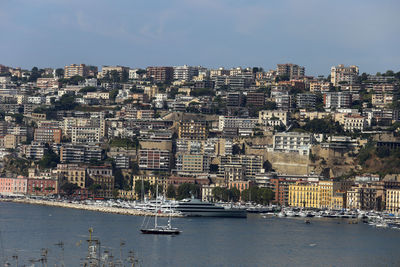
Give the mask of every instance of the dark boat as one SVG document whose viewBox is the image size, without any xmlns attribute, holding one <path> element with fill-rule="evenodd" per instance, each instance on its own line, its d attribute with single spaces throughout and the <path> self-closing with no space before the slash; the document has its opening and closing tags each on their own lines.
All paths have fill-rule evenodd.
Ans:
<svg viewBox="0 0 400 267">
<path fill-rule="evenodd" d="M 158 228 L 153 228 L 141 229 L 140 231 L 144 234 L 153 234 L 170 235 L 177 235 L 181 233 L 181 231 L 176 228 L 162 227 L 156 227 Z"/>
<path fill-rule="evenodd" d="M 156 209 L 155 207 L 156 212 L 154 220 L 154 227 L 152 228 L 143 228 L 139 230 L 144 234 L 151 234 L 170 235 L 177 235 L 181 233 L 181 231 L 177 228 L 173 228 L 171 225 L 171 213 L 168 219 L 168 224 L 165 226 L 161 226 L 157 225 L 157 221 L 159 209 L 158 211 L 157 206 L 157 201 L 156 204 Z M 158 184 L 157 187 L 156 192 L 158 192 Z"/>
<path fill-rule="evenodd" d="M 176 210 L 180 212 L 185 216 L 192 217 L 220 217 L 243 218 L 247 218 L 247 211 L 244 209 L 232 208 L 228 207 L 218 206 L 213 203 L 207 202 L 203 202 L 198 199 L 192 198 L 190 199 L 185 199 L 179 202 L 175 207 Z"/>
</svg>

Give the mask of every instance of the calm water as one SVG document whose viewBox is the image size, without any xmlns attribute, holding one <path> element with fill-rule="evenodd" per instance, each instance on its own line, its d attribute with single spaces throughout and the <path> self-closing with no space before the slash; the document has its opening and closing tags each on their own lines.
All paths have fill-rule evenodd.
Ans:
<svg viewBox="0 0 400 267">
<path fill-rule="evenodd" d="M 21 263 L 29 263 L 29 259 L 40 257 L 40 248 L 49 248 L 49 267 L 64 257 L 66 266 L 80 266 L 80 259 L 86 255 L 86 240 L 89 227 L 93 227 L 103 246 L 109 247 L 115 255 L 119 255 L 121 239 L 126 242 L 123 252 L 126 257 L 128 250 L 134 250 L 141 262 L 141 266 L 400 266 L 400 231 L 388 229 L 376 229 L 364 224 L 351 225 L 345 220 L 314 219 L 309 226 L 301 219 L 264 218 L 251 214 L 247 219 L 181 218 L 173 220 L 173 225 L 184 231 L 179 237 L 143 235 L 138 232 L 144 218 L 140 217 L 106 214 L 68 209 L 9 203 L 0 203 L 1 257 L 6 257 L 12 262 L 11 256 L 17 252 Z M 55 244 L 62 240 L 65 244 L 64 256 Z"/>
</svg>

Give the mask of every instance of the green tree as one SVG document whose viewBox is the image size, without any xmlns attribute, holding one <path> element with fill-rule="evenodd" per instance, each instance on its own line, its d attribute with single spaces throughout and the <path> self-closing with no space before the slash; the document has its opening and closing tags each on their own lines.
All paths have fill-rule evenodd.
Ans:
<svg viewBox="0 0 400 267">
<path fill-rule="evenodd" d="M 386 147 L 385 147 L 381 146 L 383 147 L 378 147 L 376 150 L 376 155 L 380 158 L 385 158 L 390 156 L 390 149 Z"/>
<path fill-rule="evenodd" d="M 210 164 L 210 172 L 213 173 L 218 173 L 219 167 L 219 165 L 217 164 Z"/>
<path fill-rule="evenodd" d="M 47 168 L 55 168 L 60 161 L 60 159 L 59 157 L 50 147 L 45 153 L 38 163 L 40 168 L 44 169 Z"/>
<path fill-rule="evenodd" d="M 180 185 L 177 190 L 177 199 L 180 200 L 186 198 L 190 198 L 192 194 L 195 198 L 198 198 L 200 195 L 200 186 L 195 184 L 185 183 L 184 183 Z"/>
<path fill-rule="evenodd" d="M 13 117 L 15 118 L 15 122 L 20 125 L 23 123 L 24 115 L 20 113 L 16 113 L 18 114 L 12 114 L 12 118 Z"/>
<path fill-rule="evenodd" d="M 38 78 L 42 77 L 41 76 L 41 74 L 37 67 L 33 67 L 30 74 L 28 81 L 31 82 L 36 82 Z"/>
<path fill-rule="evenodd" d="M 85 79 L 85 78 L 81 76 L 77 75 L 76 75 L 72 77 L 71 77 L 68 82 L 71 85 L 78 85 L 86 80 Z"/>
<path fill-rule="evenodd" d="M 78 104 L 75 101 L 75 97 L 71 95 L 67 94 L 65 94 L 58 100 L 60 101 L 56 101 L 54 105 L 55 105 L 55 110 L 71 110 L 75 108 Z"/>
<path fill-rule="evenodd" d="M 122 147 L 127 149 L 132 148 L 136 148 L 139 146 L 139 142 L 137 138 L 135 137 L 131 138 L 114 138 L 110 140 L 110 146 L 113 147 Z"/>
<path fill-rule="evenodd" d="M 147 181 L 143 181 L 143 185 L 141 180 L 137 180 L 135 183 L 135 192 L 137 195 L 141 195 L 142 193 L 142 187 L 143 189 L 143 194 L 146 195 L 149 193 L 151 186 L 149 182 Z"/>
<path fill-rule="evenodd" d="M 117 94 L 118 96 L 119 90 L 117 89 L 112 89 L 114 90 L 110 91 L 109 96 L 109 98 L 115 101 Z"/>
<path fill-rule="evenodd" d="M 270 101 L 266 101 L 263 108 L 265 110 L 275 110 L 277 109 L 277 105 L 276 102 Z"/>
<path fill-rule="evenodd" d="M 240 199 L 240 191 L 236 188 L 234 187 L 230 189 L 231 193 L 230 192 L 231 200 L 231 201 L 236 202 L 238 202 Z"/>
<path fill-rule="evenodd" d="M 112 70 L 110 73 L 111 80 L 115 83 L 119 83 L 120 81 L 120 73 L 116 70 Z"/>
<path fill-rule="evenodd" d="M 64 75 L 64 69 L 60 68 L 57 68 L 55 74 L 56 72 L 56 76 L 61 77 L 65 76 Z"/>
<path fill-rule="evenodd" d="M 96 92 L 97 88 L 96 90 L 96 87 L 90 86 L 86 86 L 79 90 L 79 93 L 95 92 Z"/>
<path fill-rule="evenodd" d="M 65 183 L 59 188 L 68 196 L 72 195 L 74 192 L 80 188 L 79 186 L 73 183 L 65 182 L 67 183 Z"/>
<path fill-rule="evenodd" d="M 137 162 L 133 162 L 132 165 L 131 170 L 132 168 L 132 174 L 139 174 L 139 166 Z"/>
<path fill-rule="evenodd" d="M 123 189 L 127 183 L 123 175 L 121 170 L 119 169 L 115 169 L 114 172 L 115 183 L 115 187 L 118 189 Z"/>
<path fill-rule="evenodd" d="M 226 194 L 227 189 L 222 187 L 214 187 L 212 190 L 213 198 L 218 201 L 225 201 L 225 196 L 226 198 L 227 192 Z"/>
<path fill-rule="evenodd" d="M 265 172 L 268 172 L 272 170 L 272 164 L 267 160 L 265 162 L 264 160 L 263 166 L 263 170 L 264 168 Z"/>
<path fill-rule="evenodd" d="M 41 192 L 41 187 L 36 186 L 33 188 L 35 192 Z"/>
<path fill-rule="evenodd" d="M 93 184 L 89 186 L 88 189 L 91 192 L 93 196 L 97 196 L 98 192 L 102 189 L 102 186 L 99 184 Z"/>
<path fill-rule="evenodd" d="M 172 199 L 176 198 L 176 194 L 175 185 L 174 187 L 171 183 L 170 185 L 168 185 L 166 194 L 167 198 L 172 198 Z"/>
<path fill-rule="evenodd" d="M 125 82 L 124 83 L 128 81 L 129 79 L 129 74 L 127 70 L 124 70 L 122 73 L 121 78 L 121 82 Z"/>
</svg>

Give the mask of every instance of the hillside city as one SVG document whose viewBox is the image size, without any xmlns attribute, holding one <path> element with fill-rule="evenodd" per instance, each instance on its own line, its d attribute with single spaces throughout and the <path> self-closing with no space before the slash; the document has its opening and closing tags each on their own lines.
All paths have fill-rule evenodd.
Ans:
<svg viewBox="0 0 400 267">
<path fill-rule="evenodd" d="M 106 199 L 115 198 L 139 200 L 145 197 L 154 198 L 157 189 L 169 199 L 182 199 L 194 196 L 206 201 L 243 202 L 323 209 L 353 209 L 398 212 L 400 205 L 400 73 L 389 70 L 374 74 L 360 73 L 358 66 L 337 65 L 323 71 L 330 75 L 314 77 L 306 75 L 305 67 L 289 63 L 277 65 L 276 69 L 267 71 L 260 67 L 227 69 L 221 68 L 213 69 L 197 66 L 154 66 L 144 69 L 119 66 L 93 66 L 82 64 L 72 64 L 58 69 L 34 67 L 30 70 L 0 65 L 0 195 L 5 196 L 30 196 L 51 197 L 59 195 L 73 199 Z"/>
</svg>

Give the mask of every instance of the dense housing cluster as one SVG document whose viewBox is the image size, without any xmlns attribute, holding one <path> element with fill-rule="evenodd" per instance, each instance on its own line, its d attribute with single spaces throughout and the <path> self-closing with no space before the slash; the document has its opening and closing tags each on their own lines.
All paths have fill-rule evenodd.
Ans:
<svg viewBox="0 0 400 267">
<path fill-rule="evenodd" d="M 375 74 L 360 73 L 357 66 L 333 65 L 328 76 L 311 77 L 306 75 L 305 67 L 290 63 L 277 65 L 275 70 L 264 71 L 261 67 L 245 68 L 213 69 L 197 66 L 151 66 L 144 69 L 121 66 L 91 66 L 83 64 L 73 64 L 57 69 L 48 68 L 27 70 L 0 65 L 0 156 L 2 163 L 0 182 L 0 193 L 4 195 L 47 195 L 62 194 L 82 199 L 90 197 L 138 199 L 144 195 L 155 196 L 155 184 L 170 198 L 182 198 L 194 194 L 204 200 L 252 201 L 290 206 L 339 209 L 343 208 L 387 210 L 397 212 L 400 207 L 400 153 L 399 72 L 388 71 Z"/>
</svg>

